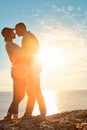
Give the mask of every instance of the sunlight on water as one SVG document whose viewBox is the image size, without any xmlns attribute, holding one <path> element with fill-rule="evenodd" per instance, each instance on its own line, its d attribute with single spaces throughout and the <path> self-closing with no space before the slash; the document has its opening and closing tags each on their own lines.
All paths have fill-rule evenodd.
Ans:
<svg viewBox="0 0 87 130">
<path fill-rule="evenodd" d="M 47 109 L 47 115 L 54 114 L 54 113 L 58 113 L 59 112 L 56 102 L 57 104 L 57 101 L 56 92 L 52 91 L 48 90 L 50 91 L 46 91 L 43 93 L 44 95 L 45 100 Z"/>
</svg>

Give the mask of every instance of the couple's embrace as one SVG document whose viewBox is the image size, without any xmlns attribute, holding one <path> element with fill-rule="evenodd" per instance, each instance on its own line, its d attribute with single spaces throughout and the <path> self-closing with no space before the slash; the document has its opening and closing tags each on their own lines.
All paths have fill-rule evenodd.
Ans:
<svg viewBox="0 0 87 130">
<path fill-rule="evenodd" d="M 19 103 L 21 102 L 25 95 L 25 90 L 26 92 L 28 97 L 25 112 L 23 116 L 24 118 L 32 116 L 33 109 L 34 107 L 35 101 L 36 99 L 39 106 L 40 115 L 45 116 L 46 114 L 46 108 L 44 99 L 41 91 L 40 84 L 40 74 L 42 70 L 42 65 L 40 59 L 38 58 L 38 54 L 40 49 L 39 45 L 38 40 L 30 31 L 27 31 L 26 26 L 23 22 L 16 24 L 15 28 L 13 29 L 11 28 L 6 27 L 2 29 L 2 36 L 4 37 L 5 45 L 6 50 L 9 58 L 12 64 L 11 70 L 11 74 L 13 81 L 13 98 L 9 108 L 7 114 L 4 118 L 6 120 L 12 119 L 17 119 L 18 117 L 18 113 Z M 21 47 L 14 43 L 13 41 L 16 37 L 16 34 L 19 36 L 23 36 L 22 37 Z M 15 30 L 16 33 L 14 33 L 14 30 Z"/>
</svg>

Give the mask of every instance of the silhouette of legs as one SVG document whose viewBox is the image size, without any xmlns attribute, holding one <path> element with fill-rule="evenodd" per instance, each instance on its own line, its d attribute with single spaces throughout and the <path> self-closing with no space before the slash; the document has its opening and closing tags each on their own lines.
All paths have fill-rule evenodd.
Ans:
<svg viewBox="0 0 87 130">
<path fill-rule="evenodd" d="M 32 115 L 33 107 L 34 109 L 35 100 L 37 100 L 39 107 L 40 113 L 41 115 L 45 115 L 46 113 L 46 107 L 43 95 L 42 94 L 40 86 L 40 78 L 38 77 L 40 77 L 38 73 L 34 75 L 32 75 L 30 76 L 28 80 L 27 78 L 27 88 L 26 93 L 27 91 L 28 98 L 25 114 L 23 115 L 27 115 L 31 116 Z"/>
</svg>

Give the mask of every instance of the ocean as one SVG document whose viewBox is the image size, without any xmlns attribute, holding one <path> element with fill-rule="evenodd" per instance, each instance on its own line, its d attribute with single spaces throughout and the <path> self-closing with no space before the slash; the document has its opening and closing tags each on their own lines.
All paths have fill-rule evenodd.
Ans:
<svg viewBox="0 0 87 130">
<path fill-rule="evenodd" d="M 47 115 L 49 115 L 62 112 L 67 111 L 76 110 L 83 109 L 87 109 L 87 90 L 68 90 L 64 91 L 44 91 L 43 93 L 47 109 Z M 3 119 L 3 118 L 6 114 L 9 106 L 12 100 L 12 92 L 0 92 L 0 120 Z M 20 118 L 23 114 L 25 110 L 27 101 L 27 95 L 25 95 L 25 97 L 22 101 L 19 106 L 19 116 Z M 38 115 L 39 113 L 38 105 L 36 101 L 35 106 L 33 111 L 33 115 Z"/>
</svg>

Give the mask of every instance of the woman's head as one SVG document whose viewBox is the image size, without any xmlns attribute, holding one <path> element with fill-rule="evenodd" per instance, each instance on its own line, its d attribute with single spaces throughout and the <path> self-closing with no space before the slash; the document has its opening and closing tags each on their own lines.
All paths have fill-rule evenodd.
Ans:
<svg viewBox="0 0 87 130">
<path fill-rule="evenodd" d="M 8 41 L 13 41 L 11 40 L 16 38 L 15 37 L 14 29 L 13 29 L 6 27 L 4 28 L 3 28 L 1 33 L 5 40 Z"/>
</svg>

